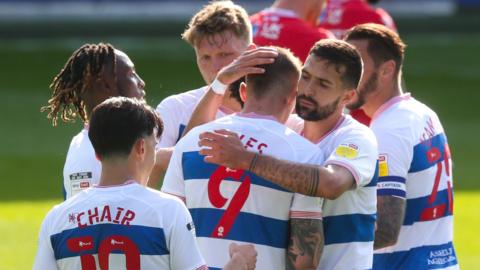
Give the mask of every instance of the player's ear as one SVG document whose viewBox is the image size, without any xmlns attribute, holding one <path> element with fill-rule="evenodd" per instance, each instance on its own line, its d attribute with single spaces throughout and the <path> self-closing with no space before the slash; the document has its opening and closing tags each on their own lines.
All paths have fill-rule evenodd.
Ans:
<svg viewBox="0 0 480 270">
<path fill-rule="evenodd" d="M 380 72 L 380 76 L 387 79 L 387 80 L 391 80 L 391 77 L 392 79 L 394 75 L 396 70 L 396 62 L 393 60 L 389 60 L 381 64 Z"/>
<path fill-rule="evenodd" d="M 240 97 L 243 102 L 246 102 L 247 98 L 247 87 L 245 82 L 241 82 L 240 85 L 239 94 L 240 92 Z"/>
<path fill-rule="evenodd" d="M 143 161 L 145 159 L 146 149 L 146 142 L 144 138 L 139 138 L 135 143 L 132 149 L 132 150 L 134 153 L 135 157 Z"/>
<path fill-rule="evenodd" d="M 354 98 L 356 93 L 355 90 L 357 89 L 351 88 L 353 89 L 348 89 L 344 91 L 346 92 L 342 95 L 341 102 L 344 105 L 348 104 L 352 102 Z"/>
</svg>

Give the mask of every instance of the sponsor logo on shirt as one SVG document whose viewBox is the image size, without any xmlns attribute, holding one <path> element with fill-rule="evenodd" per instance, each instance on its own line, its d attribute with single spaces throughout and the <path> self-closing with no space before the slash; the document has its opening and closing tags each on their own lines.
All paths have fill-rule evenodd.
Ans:
<svg viewBox="0 0 480 270">
<path fill-rule="evenodd" d="M 388 158 L 387 154 L 380 154 L 379 157 L 378 161 L 379 163 L 379 177 L 383 177 L 388 176 Z"/>
<path fill-rule="evenodd" d="M 70 174 L 70 176 L 69 176 L 71 181 L 79 180 L 90 179 L 92 178 L 92 172 L 78 172 L 76 173 Z"/>
<path fill-rule="evenodd" d="M 342 144 L 336 148 L 335 152 L 337 156 L 344 157 L 350 159 L 356 158 L 358 155 L 358 146 L 354 144 Z"/>
<path fill-rule="evenodd" d="M 81 189 L 88 188 L 90 186 L 90 182 L 86 181 L 88 182 L 80 182 L 80 187 Z"/>
</svg>

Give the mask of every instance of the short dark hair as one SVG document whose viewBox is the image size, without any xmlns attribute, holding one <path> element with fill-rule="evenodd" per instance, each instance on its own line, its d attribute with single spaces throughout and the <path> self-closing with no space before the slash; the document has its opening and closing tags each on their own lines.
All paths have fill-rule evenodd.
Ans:
<svg viewBox="0 0 480 270">
<path fill-rule="evenodd" d="M 158 114 L 149 106 L 144 101 L 133 98 L 119 97 L 114 97 L 108 99 L 96 106 L 92 113 L 90 122 L 88 135 L 91 141 L 96 154 L 101 158 L 107 158 L 114 155 L 121 155 L 128 156 L 133 146 L 138 139 L 150 136 L 157 128 L 157 137 L 159 137 L 163 131 L 163 124 Z"/>
<path fill-rule="evenodd" d="M 245 83 L 245 77 L 243 77 L 241 78 L 229 85 L 229 91 L 230 97 L 237 101 L 243 109 L 244 103 L 242 99 L 241 100 L 240 89 L 239 91 L 241 83 Z"/>
<path fill-rule="evenodd" d="M 370 23 L 366 24 L 362 24 L 354 27 L 347 31 L 344 37 L 345 41 L 354 40 L 368 40 L 368 52 L 375 64 L 377 66 L 386 61 L 390 60 L 394 60 L 396 64 L 396 72 L 398 73 L 401 69 L 404 59 L 404 54 L 406 46 L 404 42 L 400 39 L 399 35 L 385 26 L 379 24 Z"/>
<path fill-rule="evenodd" d="M 350 44 L 342 40 L 324 39 L 325 40 L 318 41 L 311 49 L 309 54 L 327 61 L 335 66 L 337 72 L 341 74 L 341 79 L 344 87 L 351 88 L 357 88 L 363 71 L 363 65 L 361 57 L 357 50 Z"/>
<path fill-rule="evenodd" d="M 245 80 L 248 88 L 252 90 L 255 98 L 260 99 L 270 93 L 282 91 L 286 93 L 292 89 L 299 80 L 301 69 L 301 61 L 288 49 L 277 47 L 273 47 L 278 51 L 278 55 L 273 63 L 257 66 L 265 69 L 265 72 L 261 74 L 257 74 L 247 75 Z"/>
</svg>

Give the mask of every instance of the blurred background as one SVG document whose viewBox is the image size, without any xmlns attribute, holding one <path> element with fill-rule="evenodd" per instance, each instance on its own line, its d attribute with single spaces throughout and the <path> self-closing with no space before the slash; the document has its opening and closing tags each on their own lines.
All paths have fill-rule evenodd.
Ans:
<svg viewBox="0 0 480 270">
<path fill-rule="evenodd" d="M 61 124 L 54 128 L 39 108 L 48 102 L 51 92 L 48 86 L 75 49 L 86 43 L 108 42 L 127 53 L 135 64 L 137 71 L 146 83 L 147 102 L 154 107 L 166 96 L 199 87 L 204 84 L 197 69 L 193 50 L 180 37 L 190 17 L 208 2 L 203 0 L 81 0 L 0 0 L 0 251 L 0 270 L 13 269 L 31 269 L 36 249 L 36 240 L 41 220 L 52 206 L 62 201 L 62 170 L 70 140 L 82 127 L 80 121 L 72 124 Z M 455 215 L 455 243 L 461 269 L 478 269 L 477 261 L 480 257 L 480 238 L 478 231 L 480 224 L 480 180 L 477 169 L 480 153 L 480 107 L 476 106 L 480 97 L 480 0 L 385 0 L 378 3 L 393 16 L 401 36 L 408 45 L 404 70 L 407 90 L 438 113 L 446 130 L 454 161 Z M 269 6 L 274 1 L 256 0 L 235 1 L 245 7 L 250 14 Z"/>
</svg>

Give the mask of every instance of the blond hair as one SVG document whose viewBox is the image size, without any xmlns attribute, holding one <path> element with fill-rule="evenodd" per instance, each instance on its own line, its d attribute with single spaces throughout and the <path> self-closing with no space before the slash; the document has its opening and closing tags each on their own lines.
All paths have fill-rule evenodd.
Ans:
<svg viewBox="0 0 480 270">
<path fill-rule="evenodd" d="M 229 30 L 235 37 L 245 40 L 249 45 L 252 41 L 252 35 L 251 24 L 247 13 L 244 8 L 235 4 L 231 1 L 212 1 L 201 9 L 190 21 L 186 29 L 182 35 L 183 39 L 193 46 L 195 46 L 205 37 L 209 38 L 212 42 L 214 41 L 213 37 L 217 34 L 222 34 Z M 223 37 L 223 42 L 225 42 L 228 37 Z"/>
</svg>

